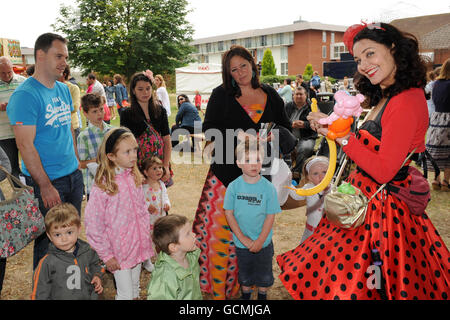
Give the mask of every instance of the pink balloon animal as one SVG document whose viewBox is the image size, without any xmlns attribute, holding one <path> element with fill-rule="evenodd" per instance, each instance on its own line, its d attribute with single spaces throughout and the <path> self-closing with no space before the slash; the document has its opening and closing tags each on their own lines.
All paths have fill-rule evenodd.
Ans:
<svg viewBox="0 0 450 320">
<path fill-rule="evenodd" d="M 333 112 L 330 116 L 320 119 L 319 123 L 328 125 L 328 129 L 327 138 L 334 140 L 339 137 L 344 137 L 350 132 L 353 121 L 353 116 L 359 117 L 363 110 L 359 104 L 365 99 L 363 95 L 359 94 L 352 96 L 345 91 L 339 90 L 341 91 L 336 92 L 334 96 L 336 103 L 334 107 Z"/>
<path fill-rule="evenodd" d="M 345 91 L 339 90 L 334 94 L 334 98 L 336 102 L 334 106 L 333 113 L 329 116 L 325 118 L 320 119 L 319 122 L 321 124 L 326 124 L 330 125 L 336 120 L 340 118 L 346 119 L 353 116 L 359 117 L 363 110 L 360 105 L 365 99 L 362 94 L 358 94 L 354 97 Z"/>
</svg>

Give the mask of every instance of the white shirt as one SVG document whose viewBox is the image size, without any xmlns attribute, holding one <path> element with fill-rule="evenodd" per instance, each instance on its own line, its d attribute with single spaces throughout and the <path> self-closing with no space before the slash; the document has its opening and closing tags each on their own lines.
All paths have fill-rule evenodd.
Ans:
<svg viewBox="0 0 450 320">
<path fill-rule="evenodd" d="M 170 101 L 168 93 L 165 87 L 159 87 L 156 91 L 157 96 L 159 100 L 160 100 L 163 106 L 166 110 L 168 118 L 171 114 Z"/>
</svg>

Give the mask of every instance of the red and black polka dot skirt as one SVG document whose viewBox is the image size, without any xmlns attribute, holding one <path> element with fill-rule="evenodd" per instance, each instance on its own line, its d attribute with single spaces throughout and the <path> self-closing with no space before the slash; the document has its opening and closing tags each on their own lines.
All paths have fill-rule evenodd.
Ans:
<svg viewBox="0 0 450 320">
<path fill-rule="evenodd" d="M 281 270 L 280 279 L 294 299 L 359 299 L 449 299 L 450 291 L 449 285 L 450 277 L 450 254 L 444 242 L 426 214 L 419 216 L 412 215 L 404 202 L 382 191 L 369 204 L 364 224 L 353 230 L 345 230 L 334 225 L 324 217 L 312 235 L 300 245 L 292 250 L 276 257 Z M 380 187 L 364 172 L 357 169 L 350 175 L 349 180 L 369 197 Z M 377 151 L 380 142 L 364 130 L 360 130 L 359 139 L 364 139 L 365 144 L 371 149 Z M 375 261 L 371 253 L 374 248 L 378 249 L 381 260 L 381 265 Z M 408 179 L 396 183 L 409 183 Z"/>
</svg>

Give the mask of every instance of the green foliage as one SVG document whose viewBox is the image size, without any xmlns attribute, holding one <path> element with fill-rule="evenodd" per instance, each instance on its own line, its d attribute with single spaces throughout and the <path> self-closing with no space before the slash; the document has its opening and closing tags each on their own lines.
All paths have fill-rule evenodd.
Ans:
<svg viewBox="0 0 450 320">
<path fill-rule="evenodd" d="M 307 64 L 303 73 L 303 78 L 305 81 L 309 81 L 312 77 L 313 73 L 313 69 L 311 64 Z"/>
<path fill-rule="evenodd" d="M 261 76 L 260 78 L 260 82 L 262 83 L 266 83 L 272 85 L 274 84 L 272 83 L 278 83 L 282 84 L 286 78 L 290 78 L 293 81 L 295 81 L 295 76 L 274 75 L 268 75 L 266 76 Z"/>
<path fill-rule="evenodd" d="M 93 71 L 103 75 L 123 74 L 128 80 L 134 72 L 150 69 L 156 74 L 169 74 L 174 73 L 174 69 L 191 62 L 190 54 L 193 49 L 189 44 L 192 40 L 193 28 L 185 18 L 188 12 L 187 5 L 187 0 L 76 0 L 77 8 L 62 5 L 56 23 L 52 25 L 55 30 L 67 37 L 69 53 L 71 64 L 82 68 L 85 73 Z"/>
<path fill-rule="evenodd" d="M 270 49 L 266 49 L 264 53 L 263 58 L 261 65 L 262 69 L 261 70 L 261 75 L 265 76 L 270 75 L 276 75 L 276 70 L 274 61 L 272 53 Z"/>
</svg>

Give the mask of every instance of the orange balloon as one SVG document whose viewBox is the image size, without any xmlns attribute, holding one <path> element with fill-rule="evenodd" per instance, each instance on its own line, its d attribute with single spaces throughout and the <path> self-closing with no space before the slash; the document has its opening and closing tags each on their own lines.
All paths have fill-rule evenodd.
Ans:
<svg viewBox="0 0 450 320">
<path fill-rule="evenodd" d="M 341 117 L 339 119 L 335 120 L 332 124 L 328 126 L 328 131 L 329 129 L 327 136 L 329 139 L 334 140 L 337 138 L 346 136 L 350 131 L 352 123 L 354 122 L 353 117 L 350 117 L 346 119 L 345 119 Z"/>
</svg>

